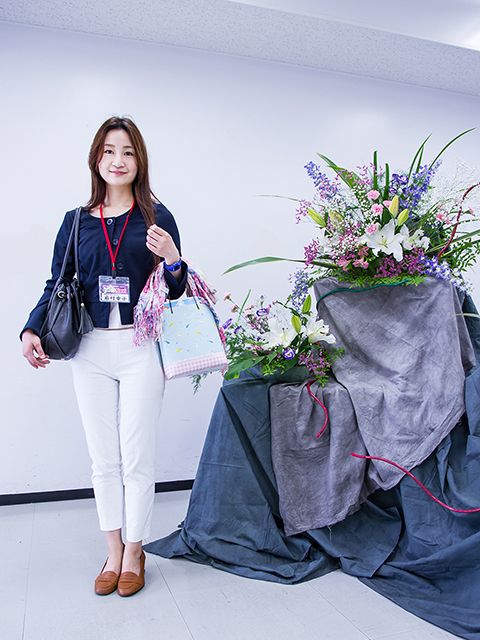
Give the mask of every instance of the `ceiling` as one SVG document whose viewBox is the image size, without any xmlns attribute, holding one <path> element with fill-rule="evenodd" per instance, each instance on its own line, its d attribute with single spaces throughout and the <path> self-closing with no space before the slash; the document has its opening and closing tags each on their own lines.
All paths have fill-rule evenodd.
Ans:
<svg viewBox="0 0 480 640">
<path fill-rule="evenodd" d="M 350 73 L 480 96 L 480 0 L 344 0 L 81 0 L 0 0 L 0 20 L 87 33 L 147 41 Z"/>
</svg>

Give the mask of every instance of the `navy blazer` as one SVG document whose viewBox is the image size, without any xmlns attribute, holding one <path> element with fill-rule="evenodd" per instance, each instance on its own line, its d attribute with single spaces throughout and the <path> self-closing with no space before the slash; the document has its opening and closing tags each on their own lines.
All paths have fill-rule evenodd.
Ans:
<svg viewBox="0 0 480 640">
<path fill-rule="evenodd" d="M 108 328 L 111 304 L 99 301 L 98 280 L 99 275 L 111 276 L 111 260 L 100 218 L 91 216 L 88 210 L 82 208 L 79 231 L 79 262 L 80 278 L 85 294 L 85 305 L 96 328 Z M 133 311 L 142 290 L 154 266 L 154 256 L 146 246 L 147 227 L 137 203 L 133 209 L 121 241 L 116 261 L 117 276 L 130 277 L 130 303 L 119 303 L 121 320 L 124 325 L 133 324 Z M 55 242 L 51 271 L 51 278 L 47 281 L 43 294 L 30 315 L 26 324 L 22 330 L 31 329 L 39 336 L 53 288 L 60 274 L 66 247 L 76 211 L 72 210 L 66 213 Z M 177 248 L 181 252 L 179 232 L 173 216 L 162 203 L 154 203 L 156 224 L 170 234 Z M 105 218 L 107 231 L 114 254 L 116 249 L 128 212 L 117 217 Z M 179 284 L 173 275 L 165 269 L 165 276 L 172 300 L 180 297 L 185 289 L 187 270 L 186 264 L 182 262 L 182 279 Z M 66 267 L 65 277 L 72 279 L 75 273 L 73 249 Z"/>
</svg>

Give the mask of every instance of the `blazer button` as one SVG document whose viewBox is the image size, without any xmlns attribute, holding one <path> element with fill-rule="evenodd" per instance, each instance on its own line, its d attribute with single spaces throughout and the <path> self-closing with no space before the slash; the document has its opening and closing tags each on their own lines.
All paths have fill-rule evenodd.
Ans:
<svg viewBox="0 0 480 640">
<path fill-rule="evenodd" d="M 112 223 L 114 222 L 112 218 L 108 219 L 106 220 L 108 221 L 106 221 L 108 225 L 114 224 Z"/>
<path fill-rule="evenodd" d="M 124 267 L 123 263 L 118 263 L 117 262 L 116 267 L 119 270 L 123 270 L 124 268 Z"/>
<path fill-rule="evenodd" d="M 118 239 L 113 239 L 113 245 L 117 245 L 118 243 Z"/>
</svg>

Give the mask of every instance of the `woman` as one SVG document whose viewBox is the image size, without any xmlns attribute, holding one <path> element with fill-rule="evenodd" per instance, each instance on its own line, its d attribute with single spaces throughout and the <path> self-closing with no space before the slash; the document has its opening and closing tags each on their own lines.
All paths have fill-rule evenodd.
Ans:
<svg viewBox="0 0 480 640">
<path fill-rule="evenodd" d="M 153 267 L 164 259 L 165 275 L 172 299 L 179 298 L 185 287 L 187 268 L 181 259 L 179 234 L 174 218 L 168 210 L 154 198 L 149 186 L 148 161 L 145 143 L 139 130 L 129 118 L 112 117 L 101 126 L 92 143 L 89 160 L 92 182 L 91 198 L 81 213 L 79 237 L 79 267 L 81 281 L 85 291 L 85 303 L 95 328 L 83 337 L 79 349 L 72 362 L 75 389 L 92 462 L 92 478 L 101 530 L 106 531 L 108 558 L 95 583 L 95 593 L 104 596 L 118 589 L 120 596 L 131 595 L 143 587 L 145 556 L 142 550 L 142 540 L 148 537 L 154 497 L 154 459 L 156 432 L 164 392 L 164 377 L 153 342 L 142 348 L 133 345 L 133 309 Z M 22 332 L 23 354 L 33 368 L 44 368 L 50 363 L 38 338 L 52 290 L 59 275 L 74 216 L 74 210 L 66 214 L 55 243 L 51 278 L 47 282 L 43 295 L 32 312 Z M 120 303 L 105 302 L 101 286 L 117 277 L 122 279 L 126 290 L 125 301 Z M 66 277 L 74 276 L 74 261 L 71 255 L 67 268 Z M 121 530 L 125 521 L 126 539 L 124 544 Z"/>
</svg>

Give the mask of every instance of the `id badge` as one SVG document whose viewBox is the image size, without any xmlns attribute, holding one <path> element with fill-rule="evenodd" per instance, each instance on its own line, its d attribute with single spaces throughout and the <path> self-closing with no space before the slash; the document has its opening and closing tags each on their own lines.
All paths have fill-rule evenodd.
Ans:
<svg viewBox="0 0 480 640">
<path fill-rule="evenodd" d="M 100 302 L 107 302 L 130 303 L 130 294 L 129 277 L 118 277 L 114 278 L 110 276 L 99 276 L 99 298 Z"/>
</svg>

